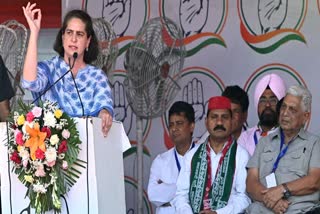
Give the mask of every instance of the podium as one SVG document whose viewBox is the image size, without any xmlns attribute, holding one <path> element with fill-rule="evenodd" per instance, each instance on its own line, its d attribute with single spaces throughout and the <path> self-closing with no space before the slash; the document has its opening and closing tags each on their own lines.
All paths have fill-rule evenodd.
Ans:
<svg viewBox="0 0 320 214">
<path fill-rule="evenodd" d="M 104 139 L 101 129 L 101 120 L 98 118 L 76 118 L 77 126 L 82 144 L 78 159 L 85 161 L 85 168 L 80 168 L 81 174 L 76 183 L 67 194 L 61 197 L 62 206 L 61 213 L 66 214 L 104 214 L 111 213 L 126 214 L 124 180 L 123 157 L 122 152 L 131 147 L 121 122 L 114 121 L 107 137 Z M 7 130 L 6 123 L 0 123 L 0 158 L 1 192 L 1 201 L 2 213 L 8 214 L 27 213 L 35 214 L 35 211 L 29 207 L 29 198 L 25 198 L 26 188 L 18 179 L 17 175 L 12 170 L 12 165 L 9 161 L 8 150 L 5 144 L 7 141 Z M 48 214 L 54 213 L 53 211 L 49 211 Z"/>
</svg>

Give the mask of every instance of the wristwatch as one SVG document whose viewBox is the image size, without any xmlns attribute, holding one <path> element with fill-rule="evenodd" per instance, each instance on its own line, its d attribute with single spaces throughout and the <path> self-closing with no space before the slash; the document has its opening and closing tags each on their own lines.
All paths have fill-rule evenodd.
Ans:
<svg viewBox="0 0 320 214">
<path fill-rule="evenodd" d="M 292 195 L 286 183 L 283 183 L 282 185 L 284 188 L 283 195 L 283 199 L 289 199 L 291 196 Z"/>
</svg>

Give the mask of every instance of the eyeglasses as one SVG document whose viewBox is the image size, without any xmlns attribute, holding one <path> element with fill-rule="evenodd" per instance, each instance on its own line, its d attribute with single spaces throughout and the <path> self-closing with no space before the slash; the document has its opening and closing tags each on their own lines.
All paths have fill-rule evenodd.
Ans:
<svg viewBox="0 0 320 214">
<path fill-rule="evenodd" d="M 259 101 L 258 105 L 259 104 L 261 106 L 266 106 L 267 104 L 268 102 L 270 106 L 276 106 L 278 102 L 278 99 L 276 98 L 269 98 L 271 99 L 265 98 L 260 98 Z"/>
</svg>

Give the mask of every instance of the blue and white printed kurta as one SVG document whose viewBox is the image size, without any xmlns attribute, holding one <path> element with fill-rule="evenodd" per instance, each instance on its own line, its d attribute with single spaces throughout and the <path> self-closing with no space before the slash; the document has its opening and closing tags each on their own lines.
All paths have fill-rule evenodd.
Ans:
<svg viewBox="0 0 320 214">
<path fill-rule="evenodd" d="M 112 116 L 113 114 L 113 103 L 111 91 L 107 77 L 101 69 L 90 65 L 85 65 L 87 66 L 79 70 L 75 78 L 75 82 L 76 82 L 84 109 L 84 115 L 89 116 L 97 116 L 102 109 L 107 109 Z M 73 117 L 82 116 L 82 109 L 80 100 L 74 83 L 72 77 L 72 73 L 70 72 L 59 81 L 48 91 L 40 98 L 43 100 L 49 100 L 55 102 L 57 102 L 64 112 Z M 22 80 L 22 86 L 34 93 L 33 94 L 34 98 L 36 98 L 49 87 L 58 79 L 70 69 L 70 67 L 60 56 L 56 56 L 49 60 L 43 61 L 38 63 L 38 68 L 37 79 L 33 81 Z"/>
</svg>

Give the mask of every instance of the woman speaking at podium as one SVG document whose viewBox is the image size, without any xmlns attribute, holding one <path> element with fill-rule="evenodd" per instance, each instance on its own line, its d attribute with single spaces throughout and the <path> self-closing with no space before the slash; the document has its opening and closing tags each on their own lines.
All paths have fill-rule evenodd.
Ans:
<svg viewBox="0 0 320 214">
<path fill-rule="evenodd" d="M 99 50 L 98 46 L 98 42 L 93 29 L 91 17 L 86 12 L 79 10 L 73 10 L 68 12 L 64 18 L 62 27 L 59 31 L 55 40 L 54 49 L 58 55 L 49 60 L 37 63 L 37 44 L 41 23 L 41 10 L 29 2 L 23 9 L 24 15 L 28 23 L 30 30 L 30 36 L 23 70 L 22 87 L 32 91 L 36 102 L 40 98 L 43 100 L 50 100 L 58 103 L 59 107 L 68 114 L 73 117 L 88 116 L 99 116 L 102 120 L 102 133 L 106 136 L 112 124 L 113 110 L 113 104 L 111 90 L 109 86 L 107 77 L 101 69 L 100 69 L 89 64 L 97 58 Z"/>
</svg>

